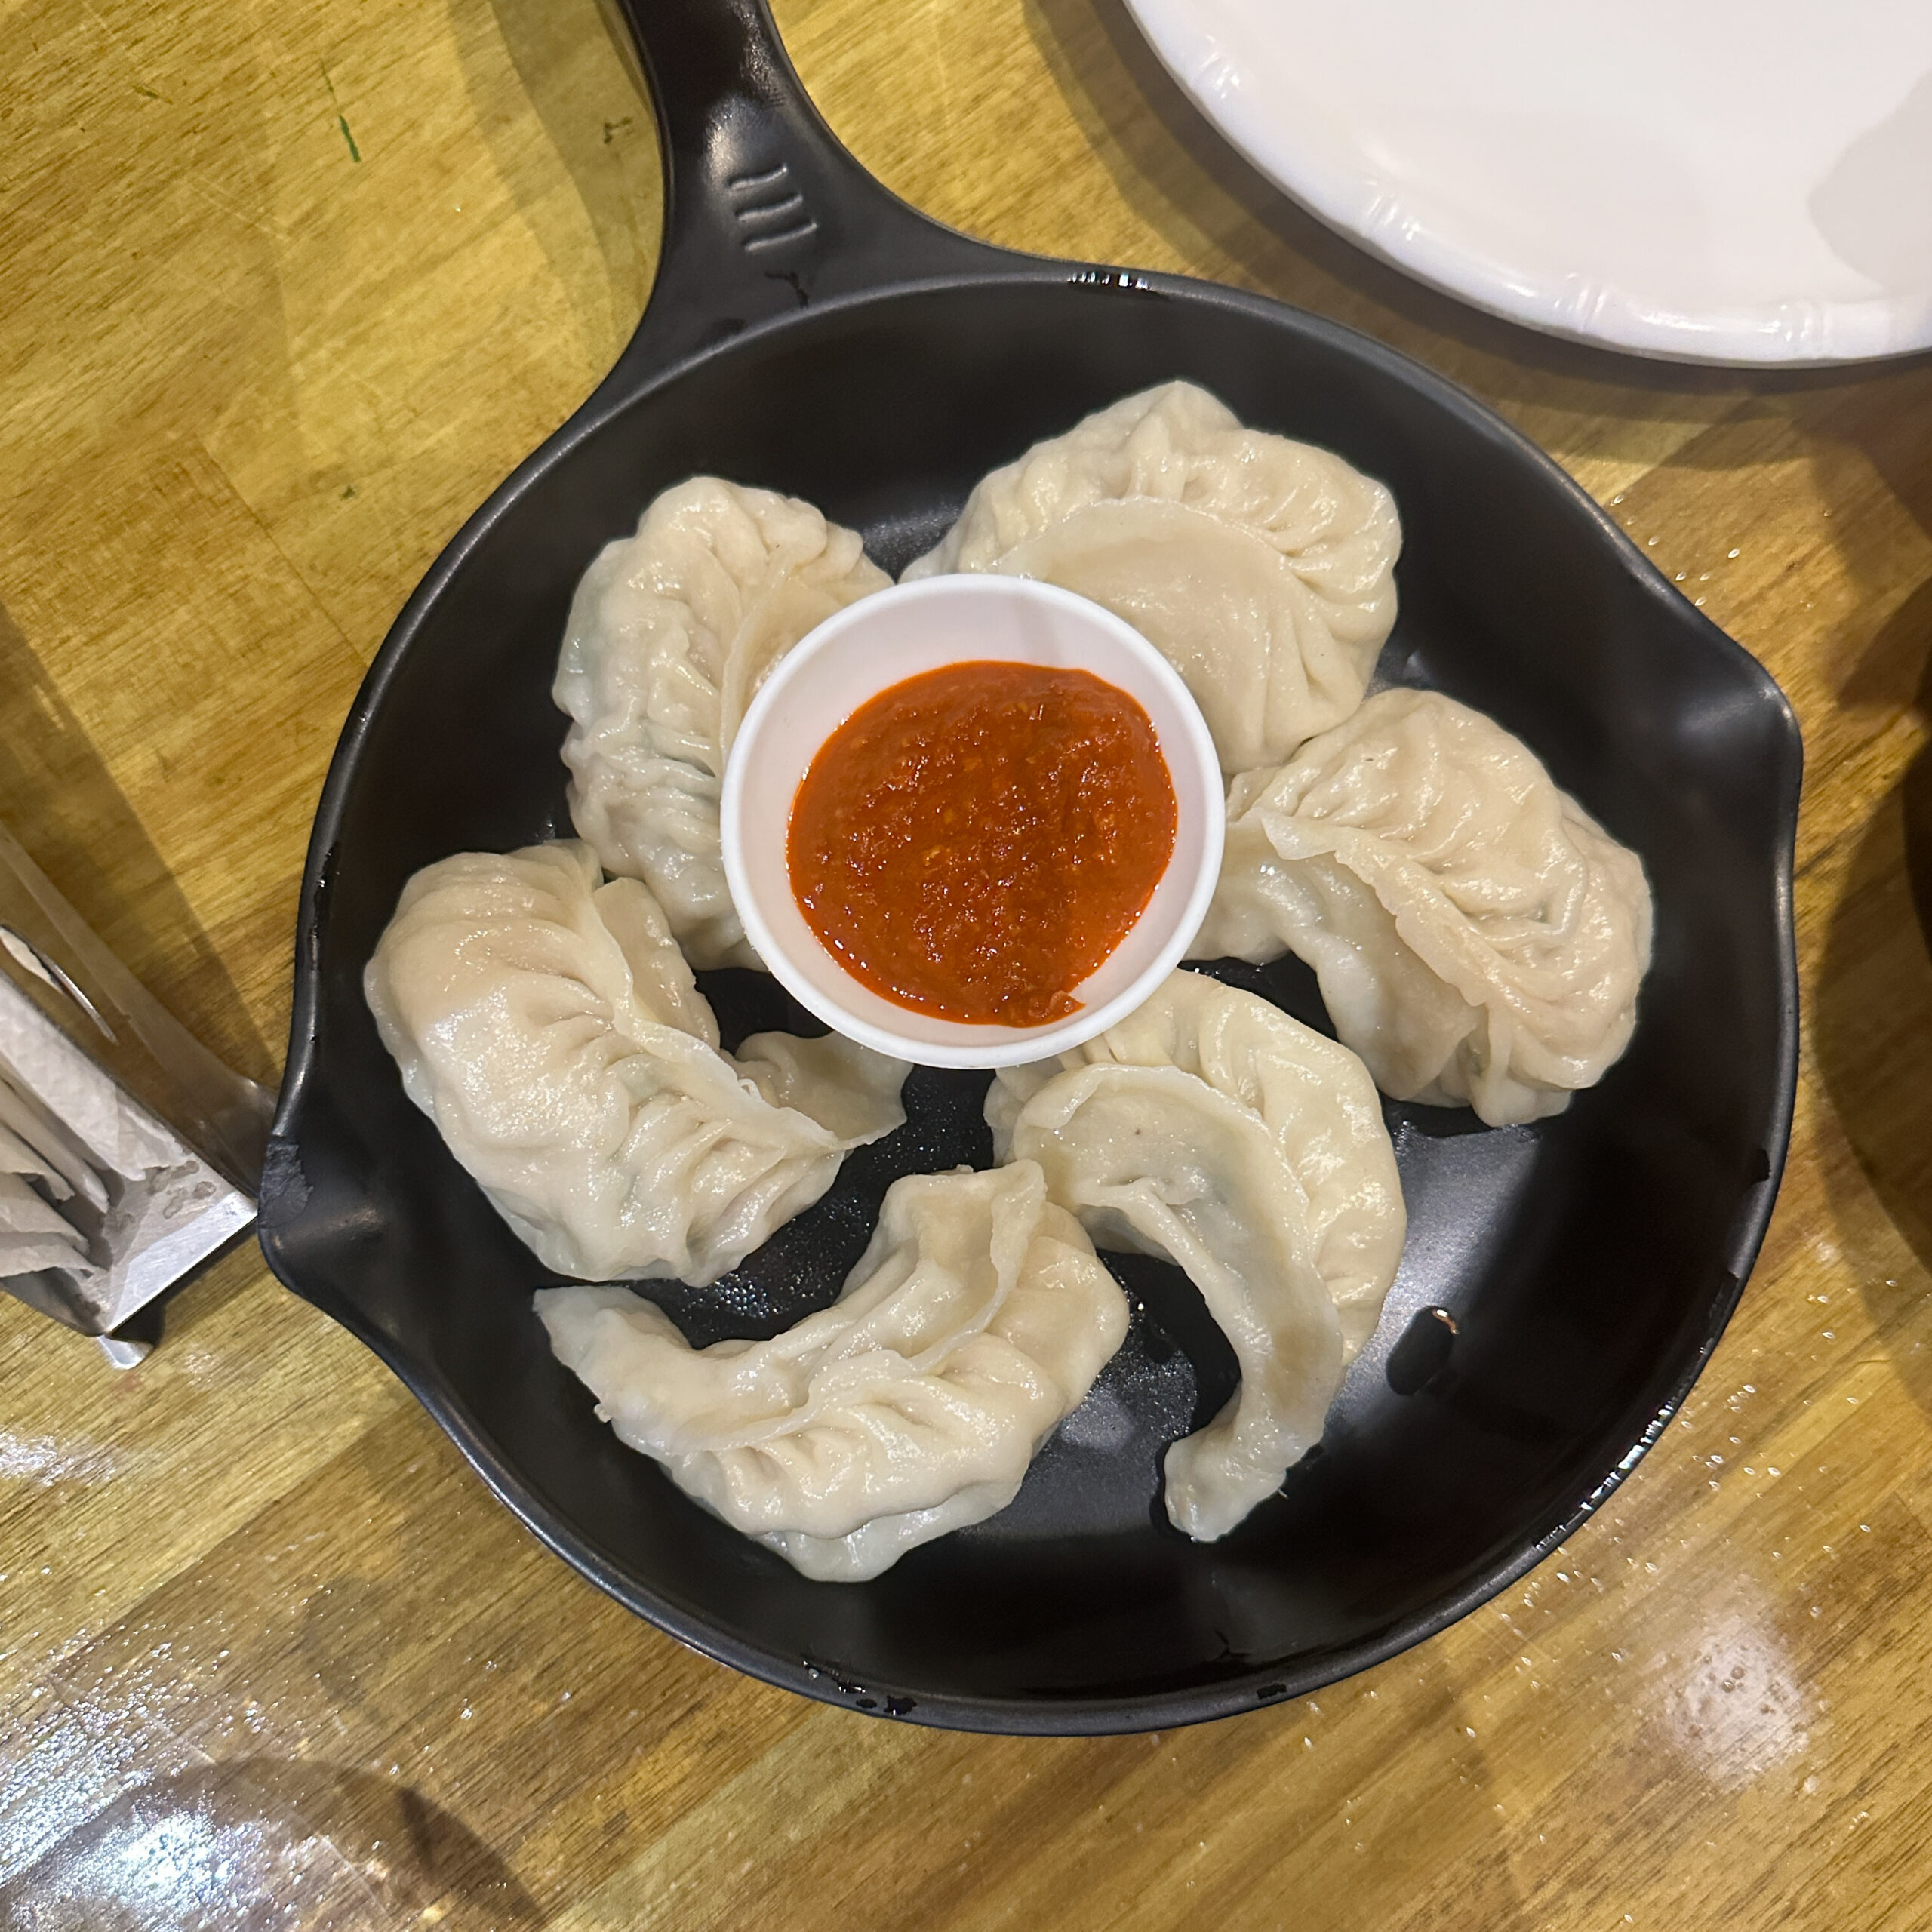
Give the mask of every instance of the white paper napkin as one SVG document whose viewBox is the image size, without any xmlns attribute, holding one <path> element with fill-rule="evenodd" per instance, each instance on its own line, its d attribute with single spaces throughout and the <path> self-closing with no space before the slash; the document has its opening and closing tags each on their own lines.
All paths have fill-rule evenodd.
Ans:
<svg viewBox="0 0 1932 1932">
<path fill-rule="evenodd" d="M 0 974 L 0 1278 L 23 1300 L 97 1331 L 115 1326 L 248 1223 L 255 1203 L 220 1176 L 75 1045 L 9 978 Z"/>
</svg>

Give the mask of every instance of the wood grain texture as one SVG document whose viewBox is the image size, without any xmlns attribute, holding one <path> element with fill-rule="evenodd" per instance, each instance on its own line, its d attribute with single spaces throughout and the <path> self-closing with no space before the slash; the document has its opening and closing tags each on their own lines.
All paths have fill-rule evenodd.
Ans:
<svg viewBox="0 0 1932 1932">
<path fill-rule="evenodd" d="M 1554 454 L 1792 695 L 1808 746 L 1797 901 L 1807 1031 L 1792 1156 L 1766 1251 L 1728 1335 L 1680 1418 L 1604 1513 L 1524 1583 L 1436 1641 L 1316 1698 L 1158 1739 L 999 1741 L 891 1727 L 769 1690 L 705 1662 L 617 1610 L 525 1536 L 372 1358 L 237 1254 L 186 1294 L 152 1362 L 115 1377 L 88 1345 L 0 1302 L 0 1923 L 67 1927 L 880 1927 L 1915 1925 L 1932 1919 L 1932 365 L 1763 377 L 1671 369 L 1544 342 L 1418 290 L 1319 229 L 1223 151 L 1137 44 L 1116 0 L 780 0 L 780 20 L 808 85 L 863 162 L 934 215 L 1015 246 L 1204 274 L 1278 294 L 1389 340 L 1484 395 Z M 78 906 L 183 1017 L 249 1072 L 272 1077 L 285 1034 L 294 899 L 309 818 L 349 697 L 398 604 L 466 511 L 589 390 L 640 312 L 656 254 L 657 174 L 649 110 L 591 0 L 446 0 L 443 5 L 0 0 L 0 811 Z"/>
</svg>

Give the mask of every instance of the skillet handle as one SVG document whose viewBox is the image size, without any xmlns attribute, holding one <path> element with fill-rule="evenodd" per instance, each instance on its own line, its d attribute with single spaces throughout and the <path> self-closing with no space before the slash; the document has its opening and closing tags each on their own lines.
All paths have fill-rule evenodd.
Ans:
<svg viewBox="0 0 1932 1932">
<path fill-rule="evenodd" d="M 663 241 L 656 283 L 639 328 L 603 388 L 624 388 L 757 321 L 792 312 L 826 297 L 937 278 L 995 273 L 1017 258 L 936 223 L 891 194 L 850 155 L 813 106 L 786 54 L 764 0 L 618 0 L 638 49 L 657 117 L 665 183 Z"/>
</svg>

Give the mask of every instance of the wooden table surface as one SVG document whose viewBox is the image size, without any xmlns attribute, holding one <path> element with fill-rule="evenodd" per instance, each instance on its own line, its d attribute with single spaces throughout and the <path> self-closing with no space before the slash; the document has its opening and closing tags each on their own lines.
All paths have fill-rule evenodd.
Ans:
<svg viewBox="0 0 1932 1932">
<path fill-rule="evenodd" d="M 1176 1734 L 1095 1740 L 981 1740 L 869 1721 L 739 1678 L 620 1612 L 523 1533 L 374 1359 L 238 1252 L 180 1297 L 152 1361 L 117 1377 L 89 1344 L 0 1301 L 0 1924 L 90 1927 L 1173 1927 L 1907 1925 L 1932 1918 L 1932 365 L 1763 378 L 1660 367 L 1542 341 L 1416 288 L 1315 227 L 1223 152 L 1140 48 L 1117 0 L 785 0 L 779 18 L 806 83 L 860 157 L 912 201 L 965 229 L 1023 248 L 1196 272 L 1268 291 L 1387 338 L 1484 395 L 1569 466 L 1691 598 L 1764 660 L 1798 706 L 1809 758 L 1796 894 L 1807 1032 L 1792 1154 L 1767 1247 L 1728 1334 L 1679 1420 L 1602 1514 L 1523 1583 L 1431 1643 L 1315 1697 Z M 651 114 L 592 0 L 3 2 L 0 55 L 0 816 L 162 998 L 240 1066 L 272 1080 L 284 1043 L 298 870 L 326 759 L 356 685 L 403 597 L 468 510 L 580 399 L 626 338 L 651 281 L 658 211 Z"/>
</svg>

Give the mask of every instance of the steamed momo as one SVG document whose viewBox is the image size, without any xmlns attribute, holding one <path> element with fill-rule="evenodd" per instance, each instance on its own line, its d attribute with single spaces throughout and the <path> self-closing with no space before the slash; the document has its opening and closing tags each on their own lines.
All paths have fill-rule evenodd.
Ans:
<svg viewBox="0 0 1932 1932">
<path fill-rule="evenodd" d="M 1126 1333 L 1126 1302 L 1075 1220 L 1048 1202 L 1040 1169 L 1023 1161 L 992 1171 L 904 1177 L 888 1190 L 875 1236 L 834 1303 L 769 1341 L 731 1340 L 694 1350 L 655 1305 L 619 1287 L 574 1287 L 539 1291 L 535 1303 L 558 1358 L 589 1387 L 622 1441 L 661 1463 L 678 1485 L 733 1527 L 770 1545 L 809 1577 L 849 1582 L 878 1575 L 910 1547 L 992 1515 L 1013 1500 L 1033 1455 L 1054 1427 L 1081 1401 Z"/>
<path fill-rule="evenodd" d="M 983 478 L 943 543 L 904 572 L 905 581 L 952 571 L 992 572 L 1047 580 L 1103 604 L 1145 635 L 1178 669 L 1203 711 L 1226 773 L 1280 762 L 1303 740 L 1345 718 L 1358 705 L 1395 617 L 1399 524 L 1389 491 L 1330 452 L 1245 427 L 1211 395 L 1186 382 L 1173 382 L 1120 401 Z"/>
<path fill-rule="evenodd" d="M 1076 1212 L 1098 1243 L 1167 1256 L 1186 1272 L 1234 1348 L 1242 1379 L 1234 1398 L 1206 1429 L 1171 1446 L 1164 1463 L 1166 1508 L 1174 1525 L 1203 1541 L 1223 1537 L 1279 1486 L 1285 1472 L 1317 1441 L 1345 1366 L 1372 1333 L 1400 1260 L 1407 1222 L 1393 1152 L 1373 1084 L 1355 1056 L 1255 996 L 1183 971 L 1127 1020 L 1057 1061 L 1001 1070 L 986 1104 L 998 1156 L 1039 1163 L 1052 1198 Z"/>
<path fill-rule="evenodd" d="M 634 536 L 608 544 L 580 583 L 570 614 L 552 695 L 572 720 L 564 746 L 573 823 L 608 873 L 641 879 L 651 889 L 692 965 L 758 964 L 729 899 L 719 851 L 719 799 L 724 760 L 747 704 L 774 663 L 826 617 L 891 582 L 863 554 L 857 534 L 832 524 L 808 503 L 700 476 L 663 492 L 646 509 Z"/>
<path fill-rule="evenodd" d="M 649 892 L 629 878 L 603 883 L 587 847 L 569 841 L 500 855 L 467 853 L 430 865 L 411 878 L 365 973 L 365 994 L 410 1098 L 434 1120 L 450 1149 L 521 1239 L 552 1269 L 589 1280 L 669 1276 L 703 1286 L 735 1265 L 829 1186 L 845 1151 L 898 1127 L 906 1065 L 835 1037 L 809 1041 L 773 1033 L 745 1041 L 735 1058 L 719 1051 L 715 1021 Z"/>
<path fill-rule="evenodd" d="M 1263 962 L 1291 950 L 1314 968 L 1336 1029 L 1392 1097 L 1469 1105 L 1491 1125 L 1526 1121 L 1562 1110 L 1573 1091 L 1598 1081 L 1628 1044 L 1651 946 L 1653 908 L 1641 863 L 1558 788 L 1529 749 L 1487 718 L 1436 693 L 1395 688 L 1373 697 L 1346 723 L 1308 744 L 1282 769 L 1247 773 L 1233 785 L 1221 880 L 1195 952 Z"/>
</svg>

